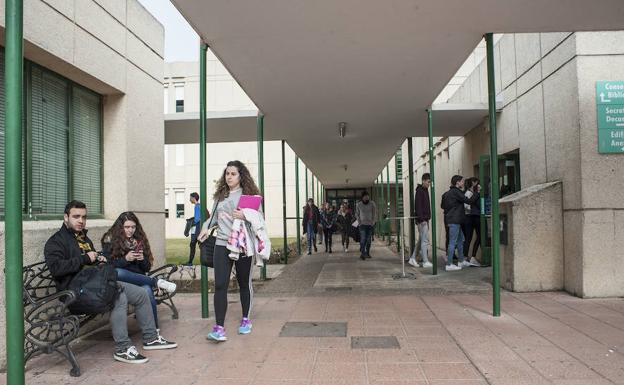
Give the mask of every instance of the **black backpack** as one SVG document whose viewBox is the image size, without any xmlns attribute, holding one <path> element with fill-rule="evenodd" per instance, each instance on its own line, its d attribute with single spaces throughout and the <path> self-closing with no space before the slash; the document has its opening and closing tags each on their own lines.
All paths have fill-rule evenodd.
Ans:
<svg viewBox="0 0 624 385">
<path fill-rule="evenodd" d="M 76 298 L 68 307 L 71 313 L 76 314 L 99 314 L 111 311 L 119 294 L 119 290 L 117 284 L 117 273 L 113 264 L 104 263 L 91 267 L 84 268 L 75 275 L 68 285 L 68 289 L 74 291 Z"/>
</svg>

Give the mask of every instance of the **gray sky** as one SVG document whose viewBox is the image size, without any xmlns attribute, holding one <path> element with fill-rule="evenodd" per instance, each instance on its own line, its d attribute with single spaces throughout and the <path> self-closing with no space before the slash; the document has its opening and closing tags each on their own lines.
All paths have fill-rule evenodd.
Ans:
<svg viewBox="0 0 624 385">
<path fill-rule="evenodd" d="M 169 0 L 138 0 L 164 27 L 165 31 L 165 62 L 180 61 L 199 61 L 199 37 Z"/>
</svg>

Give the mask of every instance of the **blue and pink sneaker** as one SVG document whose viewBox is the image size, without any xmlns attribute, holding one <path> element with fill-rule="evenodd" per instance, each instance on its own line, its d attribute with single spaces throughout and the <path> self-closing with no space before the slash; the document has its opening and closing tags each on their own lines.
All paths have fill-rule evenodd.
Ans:
<svg viewBox="0 0 624 385">
<path fill-rule="evenodd" d="M 247 334 L 251 333 L 252 325 L 251 320 L 245 317 L 242 319 L 238 330 L 239 334 Z"/>
<path fill-rule="evenodd" d="M 220 342 L 225 341 L 227 340 L 227 336 L 226 336 L 224 327 L 223 326 L 215 325 L 210 333 L 208 333 L 207 338 L 210 339 Z"/>
</svg>

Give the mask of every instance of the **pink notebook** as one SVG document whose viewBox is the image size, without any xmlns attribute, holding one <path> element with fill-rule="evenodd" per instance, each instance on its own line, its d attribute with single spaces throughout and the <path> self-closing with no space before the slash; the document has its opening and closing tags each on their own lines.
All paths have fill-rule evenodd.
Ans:
<svg viewBox="0 0 624 385">
<path fill-rule="evenodd" d="M 258 195 L 241 195 L 241 196 L 238 203 L 238 207 L 239 209 L 243 209 L 247 208 L 248 209 L 259 210 L 262 200 L 262 196 Z"/>
</svg>

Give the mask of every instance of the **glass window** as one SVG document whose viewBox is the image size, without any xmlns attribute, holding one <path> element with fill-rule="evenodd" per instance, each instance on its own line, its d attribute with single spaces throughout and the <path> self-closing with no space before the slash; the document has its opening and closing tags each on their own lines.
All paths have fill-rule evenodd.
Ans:
<svg viewBox="0 0 624 385">
<path fill-rule="evenodd" d="M 167 190 L 164 195 L 164 199 L 165 214 L 165 218 L 169 218 L 169 208 L 168 210 L 169 204 L 169 194 Z"/>
<path fill-rule="evenodd" d="M 167 86 L 165 86 L 164 89 L 164 112 L 166 115 L 169 111 L 168 110 L 168 104 L 169 90 Z"/>
<path fill-rule="evenodd" d="M 176 205 L 176 218 L 184 218 L 185 205 L 184 201 L 184 197 L 185 195 L 183 191 L 176 191 L 175 193 Z"/>
<path fill-rule="evenodd" d="M 179 83 L 174 85 L 175 89 L 176 105 L 176 113 L 179 113 L 184 112 L 184 85 Z"/>
</svg>

